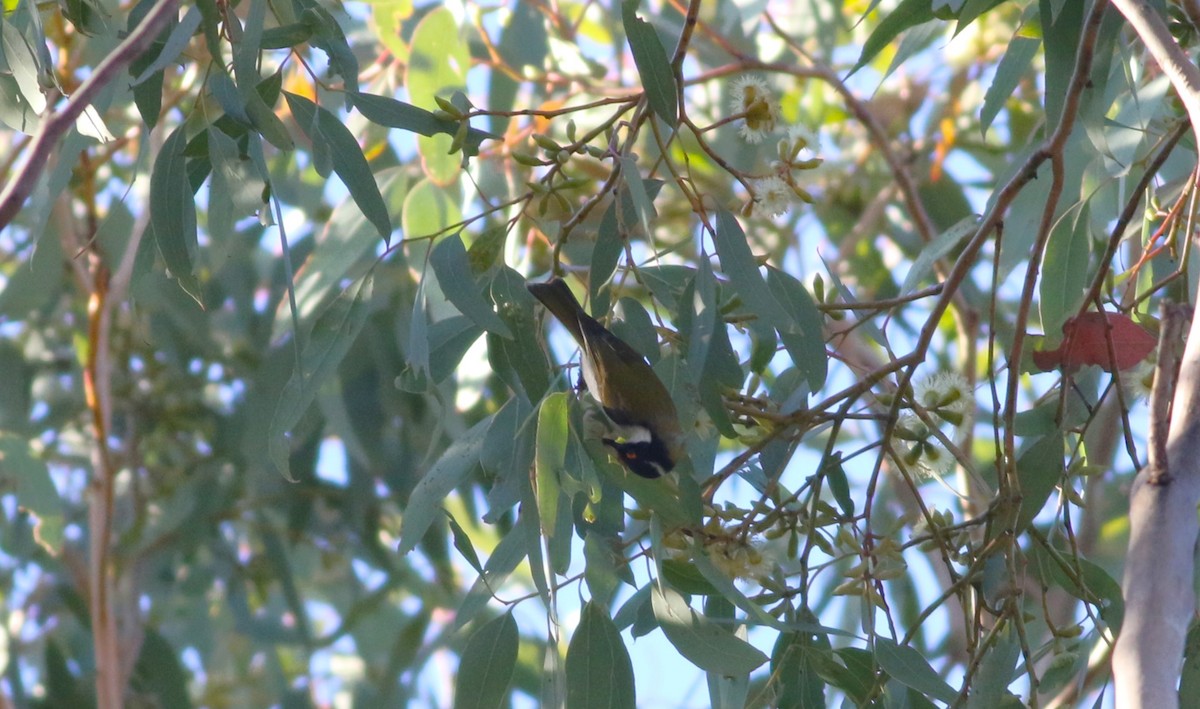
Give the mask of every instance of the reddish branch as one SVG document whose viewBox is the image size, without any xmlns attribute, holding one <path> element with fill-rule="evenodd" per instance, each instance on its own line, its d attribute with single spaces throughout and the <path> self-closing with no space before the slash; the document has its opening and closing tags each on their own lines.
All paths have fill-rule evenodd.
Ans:
<svg viewBox="0 0 1200 709">
<path fill-rule="evenodd" d="M 25 160 L 0 195 L 0 230 L 8 225 L 25 204 L 59 141 L 97 97 L 100 92 L 118 77 L 130 63 L 145 51 L 177 13 L 177 0 L 161 0 L 126 39 L 97 66 L 95 70 L 73 95 L 62 110 L 44 118 L 41 127 L 26 152 Z"/>
</svg>

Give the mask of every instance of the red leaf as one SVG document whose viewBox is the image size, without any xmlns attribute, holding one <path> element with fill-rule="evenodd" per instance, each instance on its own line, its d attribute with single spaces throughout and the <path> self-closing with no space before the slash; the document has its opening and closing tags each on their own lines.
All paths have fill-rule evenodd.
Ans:
<svg viewBox="0 0 1200 709">
<path fill-rule="evenodd" d="M 1064 337 L 1059 349 L 1032 352 L 1035 365 L 1044 371 L 1060 367 L 1069 373 L 1085 365 L 1096 365 L 1109 372 L 1130 369 L 1151 353 L 1156 345 L 1155 338 L 1126 315 L 1118 313 L 1087 312 L 1075 318 L 1068 319 L 1063 326 Z M 1110 357 L 1109 344 L 1110 338 L 1115 356 L 1115 367 Z"/>
</svg>

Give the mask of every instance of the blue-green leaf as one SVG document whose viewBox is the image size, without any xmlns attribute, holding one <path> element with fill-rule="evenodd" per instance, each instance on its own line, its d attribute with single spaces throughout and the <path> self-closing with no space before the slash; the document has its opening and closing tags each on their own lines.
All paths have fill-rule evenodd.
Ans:
<svg viewBox="0 0 1200 709">
<path fill-rule="evenodd" d="M 632 665 L 628 652 L 616 626 L 602 606 L 594 601 L 590 601 L 584 606 L 579 622 L 568 647 L 566 659 L 566 706 L 576 709 L 634 709 L 636 705 L 635 685 Z"/>
<path fill-rule="evenodd" d="M 319 143 L 328 147 L 332 167 L 364 214 L 375 227 L 385 242 L 390 244 L 392 225 L 389 213 L 368 163 L 356 139 L 337 116 L 306 98 L 289 92 L 283 93 L 298 125 L 303 129 L 315 146 Z"/>
<path fill-rule="evenodd" d="M 1066 320 L 1077 312 L 1082 303 L 1091 279 L 1092 270 L 1089 266 L 1090 236 L 1090 211 L 1088 203 L 1080 203 L 1079 208 L 1063 215 L 1053 227 L 1045 248 L 1039 292 L 1039 309 L 1044 333 L 1059 333 Z"/>
<path fill-rule="evenodd" d="M 200 25 L 202 15 L 199 7 L 191 6 L 180 22 L 175 25 L 158 55 L 130 84 L 136 86 L 147 80 L 151 75 L 161 71 L 177 60 L 190 41 Z"/>
<path fill-rule="evenodd" d="M 459 122 L 440 119 L 432 112 L 395 99 L 366 93 L 354 93 L 349 95 L 352 104 L 370 121 L 382 126 L 406 130 L 425 136 L 431 136 L 442 134 L 453 137 L 458 129 Z M 499 136 L 472 127 L 468 132 L 464 147 L 464 153 L 470 156 L 477 155 L 482 141 L 488 139 L 495 139 Z"/>
<path fill-rule="evenodd" d="M 283 123 L 267 104 L 258 90 L 261 78 L 258 68 L 258 61 L 261 51 L 261 40 L 267 3 L 255 2 L 250 4 L 244 30 L 237 27 L 236 16 L 226 15 L 227 30 L 234 38 L 233 66 L 238 92 L 244 103 L 246 113 L 254 126 L 266 140 L 280 150 L 291 151 L 295 146 Z"/>
<path fill-rule="evenodd" d="M 502 706 L 514 673 L 519 647 L 518 627 L 510 611 L 484 624 L 470 638 L 460 657 L 459 667 L 455 683 L 454 709 L 493 709 Z"/>
<path fill-rule="evenodd" d="M 307 40 L 326 54 L 329 60 L 329 69 L 341 77 L 347 91 L 354 92 L 358 90 L 359 63 L 348 43 L 347 39 L 337 21 L 329 11 L 312 0 L 300 0 L 297 4 L 304 8 L 300 16 L 301 22 L 311 30 L 311 37 Z"/>
<path fill-rule="evenodd" d="M 483 569 L 482 565 L 468 534 L 454 518 L 449 512 L 446 512 L 447 522 L 452 534 L 454 546 L 473 569 L 478 573 L 482 573 Z"/>
<path fill-rule="evenodd" d="M 773 296 L 791 316 L 793 324 L 779 331 L 780 338 L 799 371 L 803 373 L 810 392 L 818 391 L 824 384 L 828 373 L 828 356 L 825 349 L 823 322 L 824 318 L 806 287 L 798 279 L 783 271 L 768 266 L 767 271 L 767 283 Z"/>
<path fill-rule="evenodd" d="M 859 59 L 851 70 L 852 75 L 868 63 L 903 32 L 908 29 L 935 19 L 931 0 L 902 0 L 895 8 L 888 12 L 863 45 Z"/>
<path fill-rule="evenodd" d="M 766 655 L 725 628 L 714 623 L 696 612 L 679 593 L 669 587 L 656 584 L 651 593 L 654 615 L 667 638 L 684 657 L 705 671 L 733 676 L 748 674 L 769 659 Z"/>
<path fill-rule="evenodd" d="M 970 216 L 963 219 L 953 226 L 940 234 L 922 248 L 910 269 L 900 289 L 900 295 L 911 293 L 933 270 L 934 264 L 952 251 L 968 236 L 974 233 L 979 223 L 978 217 Z"/>
<path fill-rule="evenodd" d="M 1064 471 L 1063 437 L 1055 431 L 1031 445 L 1021 453 L 1017 461 L 1017 473 L 1020 484 L 1020 509 L 1015 529 L 1017 535 L 1023 531 L 1040 511 L 1062 478 Z"/>
<path fill-rule="evenodd" d="M 200 285 L 194 275 L 196 255 L 198 248 L 195 199 L 188 179 L 186 158 L 184 152 L 187 144 L 186 125 L 181 125 L 165 140 L 156 160 L 150 182 L 150 211 L 155 240 L 166 266 L 185 292 L 202 305 Z"/>
<path fill-rule="evenodd" d="M 678 89 L 670 60 L 654 28 L 636 15 L 639 0 L 622 0 L 622 19 L 633 58 L 645 91 L 650 109 L 670 126 L 674 128 L 678 119 Z"/>
<path fill-rule="evenodd" d="M 0 478 L 8 489 L 15 488 L 16 503 L 36 518 L 34 533 L 36 541 L 52 554 L 57 554 L 62 545 L 65 522 L 62 502 L 45 462 L 35 457 L 27 440 L 7 432 L 0 432 Z"/>
<path fill-rule="evenodd" d="M 902 646 L 886 638 L 875 637 L 875 657 L 880 667 L 892 677 L 906 686 L 921 692 L 927 697 L 953 705 L 958 699 L 959 693 L 943 680 L 924 658 L 921 653 L 912 647 Z"/>
<path fill-rule="evenodd" d="M 438 283 L 443 293 L 455 307 L 481 328 L 506 338 L 512 339 L 512 333 L 504 322 L 494 311 L 490 302 L 481 295 L 479 286 L 472 275 L 467 251 L 458 233 L 444 238 L 435 246 L 430 255 L 430 262 L 438 279 Z"/>
<path fill-rule="evenodd" d="M 1004 55 L 998 65 L 992 82 L 986 91 L 980 117 L 981 134 L 985 137 L 988 129 L 1015 89 L 1029 67 L 1041 44 L 1041 40 L 1017 35 L 1013 37 L 1008 44 Z"/>
<path fill-rule="evenodd" d="M 745 233 L 735 216 L 727 210 L 722 209 L 717 212 L 714 240 L 723 273 L 731 280 L 735 290 L 750 311 L 779 331 L 786 332 L 792 329 L 793 320 L 772 293 L 760 271 L 758 263 L 751 250 Z"/>
<path fill-rule="evenodd" d="M 291 481 L 288 459 L 291 451 L 288 433 L 301 419 L 322 385 L 336 374 L 337 368 L 366 322 L 368 311 L 367 302 L 373 289 L 370 276 L 345 290 L 316 320 L 300 355 L 299 368 L 293 372 L 282 392 L 271 421 L 268 439 L 268 450 L 270 458 L 282 475 Z"/>
<path fill-rule="evenodd" d="M 458 485 L 462 483 L 479 462 L 482 447 L 491 419 L 485 417 L 460 436 L 446 449 L 436 463 L 428 470 L 417 484 L 409 498 L 401 524 L 401 537 L 398 549 L 400 554 L 405 554 L 413 549 L 442 510 L 442 502 Z"/>
</svg>

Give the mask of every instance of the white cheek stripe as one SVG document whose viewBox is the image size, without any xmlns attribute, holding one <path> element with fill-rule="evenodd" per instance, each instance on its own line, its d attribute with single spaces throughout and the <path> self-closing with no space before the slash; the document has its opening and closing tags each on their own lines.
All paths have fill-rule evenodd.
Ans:
<svg viewBox="0 0 1200 709">
<path fill-rule="evenodd" d="M 622 426 L 612 423 L 613 430 L 618 434 L 618 438 L 627 443 L 648 443 L 652 441 L 652 436 L 650 430 L 643 426 L 631 425 L 633 426 Z"/>
</svg>

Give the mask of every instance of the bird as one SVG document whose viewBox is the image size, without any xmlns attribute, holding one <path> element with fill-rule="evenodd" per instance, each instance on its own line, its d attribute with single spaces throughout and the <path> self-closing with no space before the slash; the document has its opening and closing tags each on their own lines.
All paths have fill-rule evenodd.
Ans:
<svg viewBox="0 0 1200 709">
<path fill-rule="evenodd" d="M 645 478 L 658 478 L 671 471 L 683 456 L 683 437 L 674 403 L 668 390 L 643 356 L 586 313 L 565 282 L 559 277 L 544 283 L 528 283 L 527 288 L 566 328 L 580 348 L 583 379 L 590 394 L 598 402 L 611 423 L 613 435 L 602 437 L 602 442 L 615 451 L 618 460 L 631 472 Z"/>
</svg>

